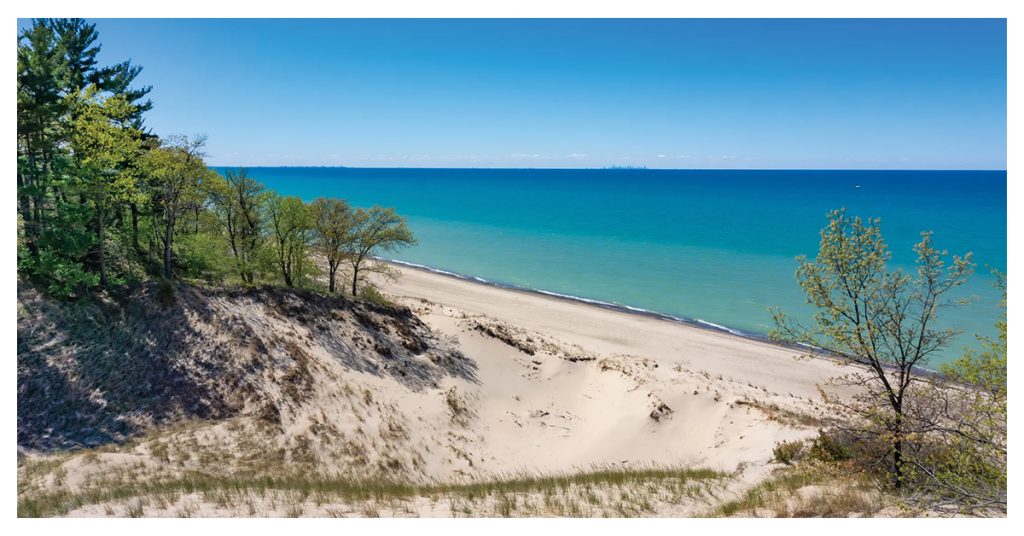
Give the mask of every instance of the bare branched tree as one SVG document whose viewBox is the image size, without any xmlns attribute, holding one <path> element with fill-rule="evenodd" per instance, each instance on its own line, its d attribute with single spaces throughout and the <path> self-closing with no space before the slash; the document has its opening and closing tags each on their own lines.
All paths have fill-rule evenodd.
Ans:
<svg viewBox="0 0 1024 536">
<path fill-rule="evenodd" d="M 970 252 L 962 257 L 954 256 L 947 267 L 946 252 L 934 248 L 930 232 L 922 233 L 922 239 L 915 247 L 918 267 L 916 275 L 889 269 L 890 252 L 882 237 L 879 219 L 848 218 L 844 209 L 830 212 L 828 225 L 822 230 L 819 253 L 814 262 L 801 256 L 796 277 L 809 302 L 817 309 L 811 325 L 807 326 L 793 320 L 775 308 L 772 312 L 776 327 L 772 334 L 773 339 L 823 349 L 845 362 L 863 367 L 864 372 L 844 377 L 846 384 L 861 387 L 853 399 L 833 400 L 862 417 L 865 424 L 862 433 L 872 435 L 886 445 L 893 487 L 900 488 L 905 479 L 907 441 L 917 430 L 908 413 L 918 386 L 925 378 L 921 369 L 935 353 L 944 348 L 959 333 L 957 329 L 936 327 L 936 320 L 942 308 L 959 303 L 949 298 L 949 292 L 965 283 L 973 269 Z"/>
</svg>

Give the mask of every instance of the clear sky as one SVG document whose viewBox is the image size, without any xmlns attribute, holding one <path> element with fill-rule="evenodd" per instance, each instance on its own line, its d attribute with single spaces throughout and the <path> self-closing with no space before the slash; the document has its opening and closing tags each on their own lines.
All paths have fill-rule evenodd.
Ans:
<svg viewBox="0 0 1024 536">
<path fill-rule="evenodd" d="M 626 165 L 665 168 L 819 168 L 1006 169 L 1006 26 L 1004 20 L 724 20 L 96 20 L 106 64 L 129 58 L 144 68 L 140 81 L 154 86 L 147 124 L 156 134 L 207 133 L 211 165 L 332 165 L 406 167 L 596 167 Z"/>
</svg>

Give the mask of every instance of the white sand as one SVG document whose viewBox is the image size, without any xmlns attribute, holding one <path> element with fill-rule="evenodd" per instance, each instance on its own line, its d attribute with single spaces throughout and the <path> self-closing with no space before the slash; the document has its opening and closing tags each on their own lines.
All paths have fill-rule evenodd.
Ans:
<svg viewBox="0 0 1024 536">
<path fill-rule="evenodd" d="M 831 361 L 796 359 L 798 351 L 727 334 L 645 316 L 619 312 L 572 301 L 474 283 L 421 270 L 399 267 L 401 279 L 383 285 L 384 291 L 418 310 L 422 318 L 437 331 L 457 337 L 465 353 L 479 364 L 479 385 L 462 385 L 479 399 L 478 416 L 470 428 L 478 436 L 483 468 L 493 471 L 526 470 L 561 470 L 597 464 L 630 463 L 692 464 L 733 471 L 738 466 L 765 467 L 776 441 L 809 435 L 814 428 L 787 426 L 769 419 L 764 412 L 734 402 L 746 399 L 810 414 L 822 411 L 817 387 L 843 370 Z M 474 322 L 505 324 L 521 338 L 545 339 L 566 352 L 548 351 L 529 356 L 502 341 L 472 329 Z M 662 402 L 672 409 L 668 416 L 657 421 L 650 415 Z M 566 354 L 596 357 L 594 361 L 568 361 Z"/>
<path fill-rule="evenodd" d="M 362 335 L 338 331 L 336 344 L 325 344 L 311 337 L 304 323 L 270 314 L 265 304 L 236 301 L 223 303 L 266 338 L 277 337 L 306 349 L 313 374 L 306 401 L 281 405 L 281 432 L 264 438 L 251 415 L 223 422 L 197 423 L 178 432 L 172 431 L 119 454 L 103 454 L 92 460 L 74 455 L 62 465 L 64 486 L 72 490 L 103 474 L 119 474 L 137 465 L 153 475 L 195 470 L 209 471 L 201 453 L 213 453 L 226 470 L 253 452 L 274 452 L 279 446 L 294 450 L 307 442 L 317 458 L 317 473 L 351 475 L 393 473 L 425 481 L 491 478 L 520 472 L 545 473 L 612 466 L 637 467 L 660 465 L 706 467 L 735 473 L 719 500 L 738 495 L 773 469 L 772 450 L 777 442 L 815 435 L 815 425 L 792 415 L 822 416 L 818 387 L 845 370 L 831 361 L 798 359 L 795 350 L 677 323 L 530 293 L 503 289 L 409 268 L 399 268 L 399 280 L 380 283 L 385 293 L 409 307 L 441 337 L 454 341 L 476 367 L 472 378 L 445 376 L 438 385 L 411 386 L 394 376 L 352 367 L 338 349 Z M 671 502 L 657 506 L 653 515 L 688 515 L 708 509 L 708 503 L 697 500 L 686 503 Z M 255 515 L 245 508 L 199 501 L 194 515 Z M 123 515 L 129 501 L 121 501 L 112 511 L 109 504 L 88 505 L 68 515 Z M 411 504 L 408 515 L 451 515 L 454 505 Z M 267 376 L 269 397 L 286 385 L 281 370 Z M 171 447 L 170 457 L 162 462 L 152 455 L 159 441 Z M 306 509 L 303 515 L 329 515 L 342 504 Z M 369 355 L 385 368 L 409 366 L 391 358 Z M 146 511 L 148 515 L 176 515 L 179 504 Z M 265 504 L 258 510 L 283 515 Z M 402 511 L 386 511 L 383 515 L 406 515 Z M 277 508 L 295 507 L 283 501 Z"/>
</svg>

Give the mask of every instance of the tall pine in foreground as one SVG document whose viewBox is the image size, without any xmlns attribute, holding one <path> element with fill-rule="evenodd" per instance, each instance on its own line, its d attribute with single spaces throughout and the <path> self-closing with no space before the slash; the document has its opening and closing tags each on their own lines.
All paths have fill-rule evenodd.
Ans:
<svg viewBox="0 0 1024 536">
<path fill-rule="evenodd" d="M 141 194 L 135 184 L 136 172 L 134 165 L 142 151 L 144 137 L 142 114 L 152 106 L 145 98 L 150 88 L 132 88 L 141 69 L 126 61 L 113 66 L 99 66 L 96 58 L 100 50 L 95 26 L 80 19 L 37 19 L 18 36 L 18 168 L 17 172 L 19 225 L 19 269 L 43 280 L 52 293 L 73 296 L 92 286 L 108 283 L 109 275 L 108 239 L 112 225 L 121 225 L 122 204 L 136 202 Z M 131 259 L 118 259 L 122 274 L 130 273 Z"/>
</svg>

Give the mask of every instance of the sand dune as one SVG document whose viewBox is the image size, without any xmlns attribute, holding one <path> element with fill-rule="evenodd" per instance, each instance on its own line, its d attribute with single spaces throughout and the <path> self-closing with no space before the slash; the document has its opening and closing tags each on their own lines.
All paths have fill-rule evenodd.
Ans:
<svg viewBox="0 0 1024 536">
<path fill-rule="evenodd" d="M 843 370 L 830 360 L 797 360 L 798 351 L 769 344 L 654 318 L 614 311 L 556 298 L 488 286 L 402 266 L 400 280 L 384 284 L 384 290 L 412 308 L 432 329 L 457 338 L 464 354 L 478 364 L 479 385 L 459 386 L 477 397 L 479 416 L 473 427 L 485 459 L 480 466 L 493 471 L 518 469 L 557 470 L 594 464 L 631 463 L 680 463 L 707 466 L 723 470 L 766 465 L 776 441 L 804 436 L 814 431 L 809 421 L 783 423 L 757 407 L 776 407 L 781 411 L 813 417 L 821 411 L 818 387 Z"/>
<path fill-rule="evenodd" d="M 40 515 L 130 515 L 131 500 L 90 501 L 101 490 L 158 481 L 177 490 L 175 500 L 147 501 L 147 515 L 290 515 L 296 507 L 305 515 L 366 515 L 355 504 L 294 504 L 295 498 L 249 497 L 247 510 L 240 503 L 187 493 L 191 474 L 208 479 L 313 476 L 343 483 L 355 479 L 389 479 L 431 485 L 605 469 L 708 468 L 731 474 L 717 498 L 735 496 L 779 466 L 771 461 L 775 442 L 814 435 L 823 411 L 817 387 L 843 370 L 828 360 L 796 360 L 794 350 L 677 323 L 600 308 L 556 298 L 488 286 L 403 267 L 398 281 L 380 282 L 385 293 L 412 312 L 282 289 L 223 292 L 180 286 L 177 305 L 160 307 L 146 291 L 121 298 L 130 315 L 90 319 L 87 324 L 29 291 L 19 295 L 19 384 L 39 385 L 19 398 L 20 446 L 60 446 L 59 437 L 85 438 L 131 418 L 136 424 L 118 429 L 126 438 L 83 453 L 32 456 L 19 467 L 20 497 L 68 497 Z M 436 500 L 403 502 L 382 515 L 480 515 L 500 515 L 499 498 L 491 497 L 492 506 L 458 506 L 450 495 Z M 654 506 L 635 506 L 632 515 L 689 515 L 710 509 L 707 497 L 683 499 L 679 488 Z M 83 410 L 55 429 L 45 393 L 57 385 Z M 79 373 L 99 363 L 114 367 L 126 382 Z M 131 362 L 117 354 L 133 341 Z M 530 515 L 567 515 L 546 509 Z M 201 408 L 219 400 L 216 411 Z"/>
</svg>

